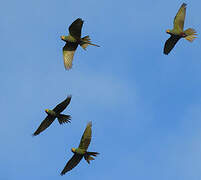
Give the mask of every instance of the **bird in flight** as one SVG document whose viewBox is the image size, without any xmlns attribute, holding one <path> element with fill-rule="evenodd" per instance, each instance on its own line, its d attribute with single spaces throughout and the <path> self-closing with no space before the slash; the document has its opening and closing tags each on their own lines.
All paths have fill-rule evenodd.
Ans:
<svg viewBox="0 0 201 180">
<path fill-rule="evenodd" d="M 99 153 L 97 152 L 88 152 L 87 150 L 91 140 L 92 132 L 91 128 L 92 126 L 92 122 L 89 122 L 83 134 L 78 148 L 72 148 L 71 150 L 74 154 L 70 160 L 69 160 L 64 168 L 61 173 L 61 175 L 63 175 L 67 172 L 71 170 L 76 166 L 78 165 L 78 164 L 84 156 L 84 158 L 88 164 L 90 164 L 90 160 L 94 160 L 94 158 L 92 156 L 96 157 Z"/>
<path fill-rule="evenodd" d="M 65 100 L 56 106 L 53 110 L 45 109 L 45 111 L 47 114 L 47 116 L 42 122 L 38 128 L 34 133 L 33 136 L 35 136 L 39 134 L 50 126 L 55 119 L 57 118 L 60 124 L 67 123 L 69 123 L 71 119 L 71 116 L 69 115 L 65 115 L 60 113 L 69 105 L 69 104 L 71 100 L 71 97 L 73 96 L 68 96 Z"/>
<path fill-rule="evenodd" d="M 94 44 L 91 43 L 89 36 L 84 36 L 86 37 L 81 38 L 81 32 L 83 24 L 84 21 L 80 18 L 77 18 L 69 27 L 69 35 L 67 36 L 61 36 L 61 40 L 65 41 L 66 43 L 64 47 L 63 48 L 63 57 L 65 69 L 68 70 L 72 68 L 72 63 L 74 55 L 75 52 L 79 44 L 85 51 L 87 47 L 89 45 L 91 45 L 99 47 L 98 45 Z"/>
<path fill-rule="evenodd" d="M 174 19 L 174 25 L 172 30 L 169 29 L 165 31 L 172 36 L 165 42 L 164 50 L 164 54 L 168 55 L 169 53 L 174 47 L 178 41 L 182 38 L 184 38 L 190 42 L 194 42 L 192 41 L 196 38 L 196 34 L 197 35 L 195 30 L 191 28 L 184 30 L 184 24 L 186 12 L 186 5 L 184 2 L 181 6 Z"/>
</svg>

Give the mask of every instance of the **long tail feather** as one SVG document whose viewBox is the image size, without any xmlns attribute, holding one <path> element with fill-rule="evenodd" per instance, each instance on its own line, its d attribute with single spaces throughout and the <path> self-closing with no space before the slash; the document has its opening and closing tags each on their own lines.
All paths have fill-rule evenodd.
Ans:
<svg viewBox="0 0 201 180">
<path fill-rule="evenodd" d="M 91 155 L 96 157 L 99 153 L 97 152 L 87 152 L 88 155 Z"/>
<path fill-rule="evenodd" d="M 85 51 L 88 45 L 90 45 L 98 47 L 99 47 L 101 46 L 91 43 L 90 38 L 89 36 L 84 36 L 86 37 L 81 38 L 81 42 L 80 45 Z"/>
<path fill-rule="evenodd" d="M 198 38 L 196 36 L 197 34 L 195 30 L 191 28 L 189 28 L 183 32 L 187 35 L 187 36 L 184 38 L 190 42 L 193 42 L 195 38 Z"/>
</svg>

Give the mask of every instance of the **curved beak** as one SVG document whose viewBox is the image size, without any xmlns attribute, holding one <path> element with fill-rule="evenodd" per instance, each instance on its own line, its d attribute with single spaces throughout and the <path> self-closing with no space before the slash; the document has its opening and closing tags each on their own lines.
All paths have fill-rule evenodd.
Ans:
<svg viewBox="0 0 201 180">
<path fill-rule="evenodd" d="M 60 36 L 61 40 L 64 40 L 64 36 Z"/>
</svg>

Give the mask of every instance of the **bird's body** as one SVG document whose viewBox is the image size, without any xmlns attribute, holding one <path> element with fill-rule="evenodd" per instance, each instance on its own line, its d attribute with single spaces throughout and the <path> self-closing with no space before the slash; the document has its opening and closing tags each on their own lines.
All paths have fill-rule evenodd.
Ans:
<svg viewBox="0 0 201 180">
<path fill-rule="evenodd" d="M 191 28 L 188 29 L 184 31 L 184 24 L 186 12 L 186 5 L 184 2 L 181 6 L 174 19 L 174 26 L 172 30 L 166 30 L 166 33 L 170 34 L 171 36 L 166 42 L 164 48 L 164 54 L 169 54 L 169 53 L 174 47 L 178 41 L 182 38 L 184 38 L 190 42 L 191 42 L 196 38 L 195 35 L 197 35 L 195 30 Z"/>
<path fill-rule="evenodd" d="M 82 155 L 83 155 L 87 152 L 86 151 L 85 149 L 78 148 L 74 148 L 74 150 L 72 152 Z"/>
<path fill-rule="evenodd" d="M 80 40 L 73 37 L 74 36 L 69 35 L 67 36 L 63 36 L 62 40 L 63 40 L 69 43 L 72 42 L 79 44 L 79 42 Z"/>
<path fill-rule="evenodd" d="M 86 49 L 86 47 L 89 45 L 97 46 L 100 47 L 98 45 L 94 44 L 91 43 L 89 36 L 84 36 L 86 37 L 81 38 L 81 31 L 83 24 L 84 21 L 82 19 L 78 18 L 70 25 L 69 30 L 69 35 L 67 36 L 61 36 L 61 39 L 66 42 L 65 46 L 63 48 L 63 55 L 64 65 L 67 70 L 71 69 L 72 67 L 72 63 L 74 55 L 75 52 L 79 44 L 83 49 L 87 50 Z"/>
<path fill-rule="evenodd" d="M 49 115 L 55 117 L 55 118 L 58 117 L 59 114 L 55 112 L 52 110 L 46 109 L 45 112 Z"/>
<path fill-rule="evenodd" d="M 71 118 L 71 116 L 69 115 L 65 115 L 60 113 L 69 105 L 69 104 L 71 100 L 71 96 L 68 96 L 64 101 L 59 104 L 52 110 L 46 109 L 45 111 L 47 114 L 47 116 L 42 122 L 38 128 L 34 133 L 33 136 L 35 136 L 39 134 L 50 126 L 56 118 L 57 118 L 60 124 L 66 123 L 70 122 Z"/>
<path fill-rule="evenodd" d="M 71 150 L 74 154 L 72 158 L 69 160 L 64 168 L 61 173 L 61 175 L 63 175 L 67 172 L 73 169 L 81 160 L 84 156 L 84 159 L 88 162 L 86 163 L 90 163 L 90 160 L 94 160 L 94 158 L 92 156 L 96 157 L 99 153 L 97 152 L 88 152 L 87 150 L 91 140 L 92 129 L 91 131 L 92 124 L 93 123 L 89 122 L 83 134 L 78 148 L 72 148 Z"/>
</svg>

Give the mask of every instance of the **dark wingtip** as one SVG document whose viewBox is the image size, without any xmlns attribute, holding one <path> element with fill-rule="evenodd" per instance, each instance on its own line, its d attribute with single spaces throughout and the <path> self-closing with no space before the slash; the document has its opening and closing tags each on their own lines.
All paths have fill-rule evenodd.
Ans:
<svg viewBox="0 0 201 180">
<path fill-rule="evenodd" d="M 77 20 L 79 20 L 83 22 L 85 21 L 81 18 L 77 18 Z"/>
<path fill-rule="evenodd" d="M 188 5 L 185 3 L 183 3 L 182 6 L 186 7 Z"/>
<path fill-rule="evenodd" d="M 32 136 L 33 137 L 37 136 L 38 134 L 37 133 L 33 133 Z"/>
<path fill-rule="evenodd" d="M 168 52 L 164 49 L 163 53 L 166 55 L 168 55 L 170 53 Z"/>
<path fill-rule="evenodd" d="M 72 97 L 72 95 L 70 94 L 66 97 L 71 99 Z"/>
</svg>

